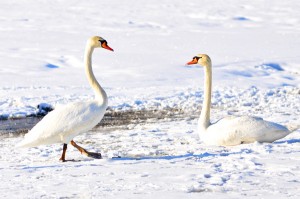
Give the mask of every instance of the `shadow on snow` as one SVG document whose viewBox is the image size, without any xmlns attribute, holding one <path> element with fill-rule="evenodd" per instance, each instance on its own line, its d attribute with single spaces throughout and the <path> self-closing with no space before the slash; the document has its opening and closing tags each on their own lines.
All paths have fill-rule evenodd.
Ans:
<svg viewBox="0 0 300 199">
<path fill-rule="evenodd" d="M 177 155 L 171 156 L 173 155 L 159 156 L 154 156 L 136 157 L 117 157 L 111 159 L 113 160 L 121 161 L 132 160 L 168 160 L 181 159 L 181 158 L 185 159 L 189 159 L 193 158 L 200 159 L 210 157 L 219 157 L 232 155 L 243 154 L 248 154 L 254 152 L 250 149 L 241 149 L 240 151 L 236 152 L 230 152 L 212 153 L 207 152 L 200 154 L 196 154 L 190 153 L 182 155 Z"/>
</svg>

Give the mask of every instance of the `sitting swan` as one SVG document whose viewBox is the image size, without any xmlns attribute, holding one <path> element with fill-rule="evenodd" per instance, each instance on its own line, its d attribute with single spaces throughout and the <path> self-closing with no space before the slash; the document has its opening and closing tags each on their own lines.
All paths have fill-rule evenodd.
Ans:
<svg viewBox="0 0 300 199">
<path fill-rule="evenodd" d="M 63 143 L 63 151 L 60 160 L 64 162 L 65 161 L 65 155 L 67 148 L 67 144 L 70 143 L 75 147 L 83 154 L 89 157 L 97 158 L 97 159 L 101 158 L 101 154 L 89 152 L 75 143 L 73 140 L 74 137 L 91 129 L 101 121 L 103 117 L 108 104 L 107 96 L 104 90 L 97 81 L 92 70 L 92 54 L 94 49 L 101 47 L 111 51 L 114 50 L 108 46 L 106 40 L 98 36 L 94 36 L 87 41 L 84 60 L 85 64 L 85 71 L 89 82 L 95 94 L 95 99 L 90 101 L 70 103 L 64 106 L 57 107 L 57 108 L 48 114 L 26 134 L 24 140 L 17 144 L 17 147 L 32 147 L 40 145 L 58 143 Z"/>
<path fill-rule="evenodd" d="M 213 124 L 210 123 L 210 114 L 212 82 L 212 67 L 211 60 L 209 56 L 204 54 L 200 54 L 195 56 L 192 61 L 188 62 L 187 65 L 195 64 L 199 64 L 204 67 L 205 75 L 205 81 L 204 79 L 205 86 L 204 99 L 201 114 L 198 123 L 198 130 L 200 138 L 204 143 L 209 145 L 228 146 L 239 145 L 239 144 L 256 142 L 272 142 L 276 140 L 280 139 L 288 135 L 291 131 L 282 125 L 267 121 L 266 121 L 261 118 L 246 116 L 231 116 L 224 118 Z"/>
</svg>

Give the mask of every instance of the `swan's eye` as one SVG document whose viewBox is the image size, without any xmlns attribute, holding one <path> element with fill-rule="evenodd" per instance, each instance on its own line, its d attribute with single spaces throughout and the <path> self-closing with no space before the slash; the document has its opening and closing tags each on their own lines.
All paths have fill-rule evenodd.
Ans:
<svg viewBox="0 0 300 199">
<path fill-rule="evenodd" d="M 105 40 L 99 40 L 99 41 L 101 44 L 102 46 L 104 43 L 107 44 L 107 41 Z"/>
<path fill-rule="evenodd" d="M 196 57 L 193 57 L 193 61 L 195 58 L 197 61 L 201 58 L 203 57 L 194 56 Z"/>
</svg>

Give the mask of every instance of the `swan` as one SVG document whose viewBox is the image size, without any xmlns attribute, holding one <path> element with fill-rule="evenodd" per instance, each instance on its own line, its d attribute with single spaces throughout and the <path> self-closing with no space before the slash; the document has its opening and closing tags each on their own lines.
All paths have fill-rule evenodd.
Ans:
<svg viewBox="0 0 300 199">
<path fill-rule="evenodd" d="M 95 99 L 90 101 L 78 102 L 68 104 L 64 106 L 59 106 L 54 110 L 49 113 L 27 133 L 22 141 L 15 146 L 18 147 L 32 147 L 57 143 L 63 143 L 63 151 L 60 160 L 64 162 L 66 161 L 65 156 L 67 148 L 67 144 L 70 143 L 83 154 L 89 157 L 100 159 L 101 157 L 101 153 L 97 153 L 89 152 L 75 143 L 73 139 L 74 137 L 91 129 L 99 123 L 102 119 L 106 110 L 108 103 L 107 95 L 94 76 L 92 69 L 92 54 L 95 48 L 103 48 L 112 51 L 114 50 L 107 45 L 107 41 L 101 37 L 97 36 L 89 38 L 86 45 L 84 57 L 85 70 L 88 81 L 93 90 L 95 95 Z"/>
<path fill-rule="evenodd" d="M 204 82 L 205 83 L 204 90 L 204 99 L 200 116 L 198 123 L 198 131 L 200 139 L 207 145 L 228 146 L 232 146 L 246 143 L 259 142 L 273 142 L 286 136 L 292 132 L 287 128 L 279 124 L 263 120 L 262 118 L 246 116 L 232 116 L 226 117 L 213 124 L 210 121 L 210 108 L 211 104 L 212 82 L 212 65 L 211 60 L 209 56 L 205 54 L 198 54 L 197 56 L 193 57 L 192 61 L 188 62 L 187 65 L 197 64 L 203 66 L 205 75 Z"/>
</svg>

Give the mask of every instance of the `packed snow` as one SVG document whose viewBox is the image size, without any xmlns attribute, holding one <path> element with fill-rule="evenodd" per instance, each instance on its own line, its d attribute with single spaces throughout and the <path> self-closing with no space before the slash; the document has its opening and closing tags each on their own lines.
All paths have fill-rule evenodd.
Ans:
<svg viewBox="0 0 300 199">
<path fill-rule="evenodd" d="M 203 99 L 203 69 L 200 65 L 186 66 L 186 62 L 199 53 L 207 53 L 212 59 L 213 69 L 212 122 L 229 115 L 253 115 L 290 127 L 299 126 L 300 122 L 300 1 L 287 1 L 246 1 L 230 0 L 226 1 L 208 0 L 198 1 L 167 0 L 157 1 L 135 0 L 74 1 L 12 0 L 0 2 L 0 126 L 3 121 L 43 114 L 45 110 L 69 103 L 93 98 L 93 93 L 85 77 L 83 65 L 83 53 L 86 41 L 92 35 L 102 36 L 115 51 L 111 52 L 97 48 L 93 55 L 93 68 L 97 79 L 107 92 L 109 99 L 109 112 L 144 111 L 150 110 L 170 112 L 161 119 L 150 118 L 145 121 L 136 120 L 122 125 L 104 127 L 100 126 L 75 138 L 79 144 L 91 151 L 101 152 L 104 158 L 100 160 L 85 157 L 69 145 L 66 157 L 69 161 L 63 163 L 58 161 L 62 150 L 62 143 L 25 149 L 15 149 L 15 144 L 22 140 L 23 134 L 8 134 L 1 132 L 0 177 L 0 198 L 203 198 L 300 198 L 300 129 L 295 131 L 286 137 L 273 143 L 255 143 L 229 147 L 206 146 L 199 139 L 196 129 Z M 171 115 L 174 110 L 180 110 L 181 116 L 176 118 Z"/>
</svg>

